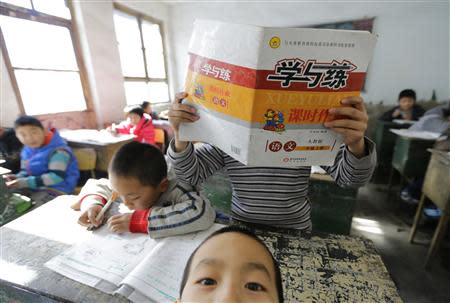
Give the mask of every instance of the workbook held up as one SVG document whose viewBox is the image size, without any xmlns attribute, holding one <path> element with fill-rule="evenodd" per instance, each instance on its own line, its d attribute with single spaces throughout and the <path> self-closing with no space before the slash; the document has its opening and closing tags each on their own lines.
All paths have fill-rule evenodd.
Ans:
<svg viewBox="0 0 450 303">
<path fill-rule="evenodd" d="M 329 113 L 330 108 L 341 106 L 341 100 L 347 97 L 359 95 L 364 84 L 367 68 L 372 56 L 377 37 L 369 32 L 359 31 L 298 28 L 266 28 L 255 26 L 203 20 L 196 20 L 189 48 L 189 62 L 185 90 L 189 95 L 183 102 L 195 106 L 201 119 L 193 123 L 182 124 L 180 131 L 180 140 L 206 142 L 216 146 L 242 163 L 252 166 L 269 166 L 288 167 L 318 165 L 331 165 L 343 141 L 341 136 L 325 127 L 323 123 L 337 118 Z"/>
</svg>

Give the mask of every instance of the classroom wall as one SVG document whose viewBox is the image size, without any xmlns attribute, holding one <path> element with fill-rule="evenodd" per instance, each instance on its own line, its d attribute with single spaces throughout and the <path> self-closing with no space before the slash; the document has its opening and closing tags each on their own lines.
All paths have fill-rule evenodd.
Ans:
<svg viewBox="0 0 450 303">
<path fill-rule="evenodd" d="M 12 127 L 14 123 L 15 118 L 19 115 L 19 110 L 16 99 L 14 91 L 13 91 L 9 75 L 5 65 L 2 53 L 0 52 L 0 106 L 0 127 Z"/>
<path fill-rule="evenodd" d="M 379 35 L 372 63 L 368 72 L 365 97 L 366 101 L 377 103 L 383 100 L 385 104 L 395 104 L 400 89 L 415 88 L 419 99 L 430 99 L 434 88 L 439 100 L 450 99 L 449 78 L 449 14 L 449 3 L 428 1 L 419 3 L 401 2 L 396 3 L 365 1 L 347 3 L 338 1 L 329 1 L 317 3 L 306 1 L 301 3 L 281 2 L 275 3 L 207 3 L 203 2 L 178 4 L 172 4 L 172 14 L 171 31 L 177 69 L 175 90 L 182 90 L 187 64 L 187 50 L 193 22 L 196 18 L 215 19 L 225 21 L 266 26 L 301 26 L 370 17 L 375 17 L 374 32 Z"/>
<path fill-rule="evenodd" d="M 450 99 L 450 49 L 449 22 L 450 8 L 448 3 L 430 1 L 426 3 L 398 2 L 394 3 L 365 1 L 348 3 L 332 1 L 318 3 L 306 2 L 297 3 L 289 2 L 267 3 L 269 2 L 219 3 L 204 1 L 184 3 L 176 3 L 169 1 L 147 1 L 119 0 L 118 3 L 162 21 L 165 34 L 169 80 L 172 95 L 183 88 L 187 61 L 187 50 L 193 22 L 197 18 L 216 19 L 224 21 L 270 26 L 298 26 L 370 17 L 375 17 L 374 32 L 378 34 L 379 38 L 368 74 L 365 97 L 367 102 L 395 104 L 399 90 L 409 87 L 416 89 L 419 99 L 429 99 L 434 88 L 439 100 Z M 83 47 L 83 57 L 88 71 L 93 111 L 71 116 L 74 127 L 101 127 L 105 124 L 122 119 L 122 109 L 125 104 L 125 97 L 118 51 L 115 39 L 113 19 L 113 0 L 102 1 L 74 1 L 77 23 Z M 0 110 L 0 125 L 10 127 L 19 112 L 16 99 L 2 58 L 0 58 L 1 75 Z M 59 115 L 61 119 L 56 119 L 57 127 L 64 124 L 64 115 Z M 44 117 L 50 121 L 54 116 Z"/>
<path fill-rule="evenodd" d="M 126 104 L 122 73 L 120 63 L 120 57 L 115 36 L 113 16 L 113 5 L 112 1 L 78 1 L 74 2 L 75 18 L 79 34 L 82 51 L 88 77 L 93 109 L 96 114 L 97 123 L 97 127 L 101 128 L 106 124 L 123 119 L 123 109 Z"/>
</svg>

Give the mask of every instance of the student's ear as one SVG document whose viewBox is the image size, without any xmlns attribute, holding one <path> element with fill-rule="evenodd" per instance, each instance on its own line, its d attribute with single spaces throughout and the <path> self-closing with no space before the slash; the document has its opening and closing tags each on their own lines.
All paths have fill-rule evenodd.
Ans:
<svg viewBox="0 0 450 303">
<path fill-rule="evenodd" d="M 161 181 L 159 185 L 161 192 L 166 192 L 168 188 L 169 184 L 169 182 L 167 178 L 167 177 L 165 178 Z"/>
</svg>

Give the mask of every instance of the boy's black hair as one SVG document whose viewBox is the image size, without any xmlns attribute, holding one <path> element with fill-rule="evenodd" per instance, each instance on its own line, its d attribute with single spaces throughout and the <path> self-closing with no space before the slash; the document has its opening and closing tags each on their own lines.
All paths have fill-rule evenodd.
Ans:
<svg viewBox="0 0 450 303">
<path fill-rule="evenodd" d="M 275 271 L 275 280 L 278 298 L 279 303 L 283 303 L 283 288 L 281 274 L 278 262 L 276 261 L 264 242 L 259 238 L 249 229 L 241 226 L 235 225 L 230 225 L 216 231 L 210 235 L 193 251 L 188 260 L 184 269 L 180 289 L 179 297 L 181 298 L 184 289 L 188 279 L 190 272 L 191 264 L 194 257 L 199 248 L 210 239 L 218 235 L 231 232 L 238 233 L 245 235 L 255 240 L 259 243 L 264 247 L 271 257 Z"/>
<path fill-rule="evenodd" d="M 146 109 L 149 104 L 150 106 L 150 102 L 146 101 L 143 101 L 141 105 L 141 108 L 145 110 L 145 107 Z"/>
<path fill-rule="evenodd" d="M 163 155 L 159 148 L 153 145 L 141 143 L 134 141 L 124 145 L 116 152 L 111 161 L 108 169 L 109 173 L 121 177 L 130 177 L 138 179 L 141 184 L 145 186 L 149 185 L 155 187 L 167 176 L 167 164 Z"/>
<path fill-rule="evenodd" d="M 138 115 L 142 118 L 144 114 L 144 111 L 142 107 L 135 107 L 128 111 L 128 114 L 134 114 Z"/>
<path fill-rule="evenodd" d="M 21 126 L 33 126 L 38 127 L 42 129 L 44 129 L 44 128 L 42 124 L 37 118 L 30 116 L 23 115 L 16 119 L 14 123 L 14 128 L 17 128 Z"/>
<path fill-rule="evenodd" d="M 406 90 L 402 90 L 399 95 L 398 100 L 399 100 L 404 97 L 409 97 L 415 100 L 416 100 L 416 92 L 414 90 L 410 89 L 404 89 Z"/>
<path fill-rule="evenodd" d="M 442 108 L 443 117 L 446 118 L 450 116 L 450 108 L 444 108 L 443 110 Z"/>
</svg>

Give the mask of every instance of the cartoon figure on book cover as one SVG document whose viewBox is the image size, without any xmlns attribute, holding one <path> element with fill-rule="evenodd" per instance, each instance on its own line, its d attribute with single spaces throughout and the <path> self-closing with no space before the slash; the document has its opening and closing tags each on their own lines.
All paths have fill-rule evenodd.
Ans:
<svg viewBox="0 0 450 303">
<path fill-rule="evenodd" d="M 284 119 L 284 115 L 281 111 L 277 111 L 272 109 L 267 109 L 266 113 L 264 114 L 264 118 L 265 124 L 263 128 L 265 130 L 271 131 L 282 132 L 285 130 Z"/>
</svg>

